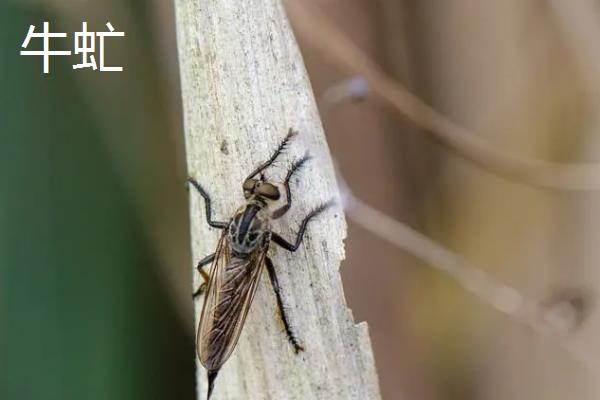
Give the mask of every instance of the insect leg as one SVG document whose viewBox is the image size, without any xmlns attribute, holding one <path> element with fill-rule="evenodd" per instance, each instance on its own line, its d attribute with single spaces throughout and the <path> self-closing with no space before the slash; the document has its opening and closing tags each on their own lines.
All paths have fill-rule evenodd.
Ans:
<svg viewBox="0 0 600 400">
<path fill-rule="evenodd" d="M 281 153 L 287 146 L 293 137 L 299 133 L 290 128 L 286 136 L 280 144 L 276 150 L 269 159 L 257 167 L 246 179 L 247 180 L 252 178 L 256 175 L 260 173 L 265 169 L 270 166 Z"/>
<path fill-rule="evenodd" d="M 303 220 L 301 224 L 300 229 L 296 237 L 295 243 L 292 244 L 278 234 L 272 231 L 271 238 L 274 243 L 289 251 L 294 252 L 298 249 L 301 243 L 308 224 L 312 218 L 317 216 L 324 211 L 333 204 L 333 200 L 323 204 L 316 208 L 307 215 Z"/>
<path fill-rule="evenodd" d="M 204 280 L 204 284 L 203 282 L 195 292 L 194 290 L 193 296 L 194 298 L 202 294 L 206 288 L 209 280 L 209 276 L 203 269 L 204 266 L 212 262 L 215 257 L 215 253 L 214 253 L 207 256 L 200 260 L 196 267 Z"/>
<path fill-rule="evenodd" d="M 280 218 L 282 216 L 289 210 L 292 204 L 292 199 L 290 187 L 290 181 L 294 173 L 298 172 L 306 162 L 312 158 L 307 153 L 299 160 L 294 163 L 288 171 L 287 175 L 284 182 L 284 186 L 286 191 L 286 204 L 281 207 L 273 212 L 272 215 L 274 219 Z"/>
<path fill-rule="evenodd" d="M 297 339 L 291 329 L 287 318 L 281 297 L 279 284 L 274 266 L 270 258 L 266 256 L 266 265 L 269 275 L 272 286 L 274 291 L 276 295 L 277 304 L 285 329 L 289 341 L 293 347 L 296 354 L 300 352 L 300 351 L 304 351 L 303 347 L 299 345 Z"/>
<path fill-rule="evenodd" d="M 197 181 L 193 178 L 189 178 L 189 182 L 193 185 L 204 199 L 205 203 L 206 215 L 207 223 L 214 228 L 223 229 L 227 228 L 228 224 L 227 222 L 221 222 L 212 220 L 212 208 L 210 196 L 208 194 Z"/>
</svg>

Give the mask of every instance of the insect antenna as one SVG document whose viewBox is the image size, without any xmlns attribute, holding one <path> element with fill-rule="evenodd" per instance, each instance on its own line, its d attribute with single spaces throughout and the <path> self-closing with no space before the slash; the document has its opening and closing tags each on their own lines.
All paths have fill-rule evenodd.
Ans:
<svg viewBox="0 0 600 400">
<path fill-rule="evenodd" d="M 207 373 L 208 385 L 208 389 L 207 400 L 210 400 L 210 398 L 214 388 L 214 382 L 218 374 L 219 370 L 215 370 L 208 370 Z"/>
</svg>

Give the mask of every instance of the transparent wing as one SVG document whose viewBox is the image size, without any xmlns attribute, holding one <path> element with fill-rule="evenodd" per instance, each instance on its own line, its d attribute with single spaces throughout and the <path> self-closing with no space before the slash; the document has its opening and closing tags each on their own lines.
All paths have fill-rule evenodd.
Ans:
<svg viewBox="0 0 600 400">
<path fill-rule="evenodd" d="M 267 246 L 257 250 L 244 259 L 230 256 L 231 248 L 225 232 L 219 242 L 211 268 L 208 286 L 200 320 L 197 336 L 197 350 L 200 361 L 207 370 L 218 370 L 229 357 L 233 351 L 238 340 L 257 288 L 264 265 Z"/>
</svg>

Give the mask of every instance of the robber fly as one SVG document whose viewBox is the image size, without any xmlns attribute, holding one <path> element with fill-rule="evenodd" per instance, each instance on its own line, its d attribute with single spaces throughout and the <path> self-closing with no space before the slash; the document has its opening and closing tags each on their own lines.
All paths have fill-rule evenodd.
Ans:
<svg viewBox="0 0 600 400">
<path fill-rule="evenodd" d="M 288 339 L 295 353 L 304 351 L 291 329 L 285 311 L 281 297 L 279 284 L 273 263 L 267 254 L 271 241 L 289 251 L 294 252 L 299 248 L 309 221 L 321 213 L 331 205 L 331 201 L 313 209 L 303 220 L 294 243 L 290 243 L 281 236 L 271 230 L 271 220 L 282 217 L 290 208 L 292 204 L 290 181 L 293 175 L 299 171 L 311 157 L 306 155 L 292 164 L 283 183 L 286 197 L 283 205 L 279 201 L 281 197 L 280 185 L 266 181 L 264 170 L 273 164 L 297 133 L 291 129 L 269 159 L 260 165 L 247 177 L 242 186 L 246 201 L 228 222 L 219 222 L 212 219 L 210 196 L 195 179 L 189 180 L 205 200 L 206 216 L 208 224 L 223 231 L 214 254 L 210 254 L 198 263 L 197 268 L 205 281 L 193 295 L 206 294 L 197 334 L 197 353 L 200 361 L 207 371 L 208 387 L 207 399 L 210 399 L 216 377 L 220 369 L 231 354 L 238 340 L 265 265 L 276 297 L 277 304 Z M 211 263 L 210 271 L 208 275 L 202 268 Z"/>
</svg>

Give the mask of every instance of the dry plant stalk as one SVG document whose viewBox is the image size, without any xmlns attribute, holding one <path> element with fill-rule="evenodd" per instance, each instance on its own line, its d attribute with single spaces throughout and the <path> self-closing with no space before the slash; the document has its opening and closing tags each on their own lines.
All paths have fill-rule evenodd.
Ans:
<svg viewBox="0 0 600 400">
<path fill-rule="evenodd" d="M 260 162 L 268 157 L 290 127 L 301 133 L 276 167 L 268 171 L 269 180 L 282 180 L 287 165 L 309 151 L 314 158 L 292 183 L 293 203 L 291 211 L 283 218 L 275 222 L 274 230 L 290 240 L 295 234 L 299 220 L 313 207 L 339 195 L 332 163 L 303 62 L 283 9 L 278 0 L 249 1 L 225 0 L 176 0 L 177 26 L 183 100 L 188 172 L 202 184 L 212 197 L 214 219 L 227 220 L 243 202 L 241 184 L 245 176 Z M 341 210 L 335 206 L 310 224 L 302 246 L 294 255 L 273 247 L 269 252 L 275 264 L 288 316 L 305 352 L 294 355 L 276 315 L 275 298 L 265 273 L 262 279 L 237 349 L 221 371 L 215 385 L 213 399 L 380 399 L 379 390 L 366 323 L 355 325 L 351 312 L 346 306 L 338 268 L 344 256 L 343 241 L 346 234 L 346 225 Z M 190 189 L 190 203 L 193 259 L 197 261 L 214 251 L 219 233 L 206 224 L 203 199 Z M 205 370 L 198 366 L 198 397 L 206 397 Z M 197 320 L 203 303 L 200 299 L 195 306 Z M 196 288 L 202 280 L 194 270 Z"/>
<path fill-rule="evenodd" d="M 528 185 L 557 190 L 598 190 L 600 186 L 600 163 L 558 163 L 510 154 L 498 149 L 475 133 L 462 127 L 429 106 L 388 75 L 315 8 L 305 3 L 286 1 L 290 16 L 301 38 L 344 72 L 355 78 L 332 88 L 324 95 L 324 106 L 331 107 L 344 100 L 365 97 L 362 79 L 367 81 L 373 95 L 389 105 L 419 128 L 430 134 L 455 153 L 490 172 Z M 592 294 L 587 287 L 566 288 L 547 299 L 534 301 L 510 286 L 504 284 L 449 250 L 418 232 L 360 201 L 343 185 L 347 216 L 355 223 L 384 240 L 402 249 L 456 280 L 460 286 L 542 338 L 549 340 L 586 368 L 594 376 L 600 376 L 600 365 L 596 352 L 590 351 L 589 347 L 578 345 L 572 335 L 589 316 Z M 580 60 L 582 75 L 589 83 L 591 95 L 598 97 L 597 82 L 585 73 L 593 70 L 589 67 L 598 56 L 593 40 L 583 40 L 593 38 L 593 2 L 585 2 L 576 8 L 553 0 L 553 5 Z M 587 18 L 588 24 L 580 23 Z"/>
<path fill-rule="evenodd" d="M 304 2 L 292 1 L 287 0 L 286 4 L 292 21 L 300 37 L 320 51 L 330 61 L 343 71 L 352 76 L 361 75 L 368 80 L 374 95 L 389 105 L 419 128 L 431 134 L 445 146 L 457 154 L 491 172 L 516 181 L 545 188 L 564 190 L 600 190 L 600 163 L 581 163 L 563 164 L 511 154 L 499 150 L 478 135 L 457 124 L 429 106 L 423 101 L 410 92 L 397 81 L 390 77 L 353 43 L 336 27 L 331 24 L 317 9 Z"/>
<path fill-rule="evenodd" d="M 577 330 L 589 315 L 588 293 L 581 287 L 571 293 L 565 292 L 556 298 L 551 298 L 539 303 L 527 297 L 515 288 L 502 283 L 476 266 L 472 265 L 458 255 L 408 226 L 390 217 L 360 200 L 351 192 L 340 175 L 344 207 L 349 219 L 366 230 L 428 264 L 456 281 L 463 289 L 507 316 L 513 321 L 529 329 L 540 337 L 552 340 L 559 347 L 565 350 L 568 355 L 585 367 L 593 374 L 600 377 L 600 364 L 596 356 L 585 348 L 575 345 L 571 339 L 570 334 Z M 585 302 L 580 308 L 575 304 L 580 302 Z"/>
</svg>

